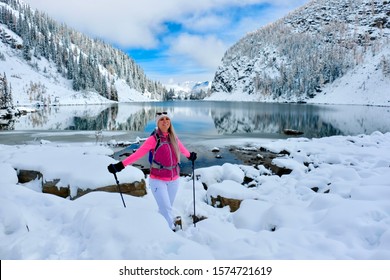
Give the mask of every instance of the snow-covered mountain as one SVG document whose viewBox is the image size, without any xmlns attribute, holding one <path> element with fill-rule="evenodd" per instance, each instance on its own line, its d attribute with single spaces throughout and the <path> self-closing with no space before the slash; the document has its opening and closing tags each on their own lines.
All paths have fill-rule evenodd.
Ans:
<svg viewBox="0 0 390 280">
<path fill-rule="evenodd" d="M 12 91 L 14 105 L 21 105 L 35 103 L 44 103 L 51 104 L 55 103 L 64 104 L 106 103 L 111 101 L 133 101 L 162 100 L 167 91 L 161 84 L 148 79 L 141 68 L 126 54 L 110 46 L 99 40 L 91 39 L 84 35 L 52 20 L 46 14 L 31 10 L 29 6 L 18 0 L 0 0 L 0 74 L 4 76 Z"/>
<path fill-rule="evenodd" d="M 212 82 L 210 100 L 240 100 L 304 102 L 367 104 L 380 105 L 390 105 L 390 5 L 388 1 L 357 0 L 314 0 L 283 18 L 244 37 L 226 52 Z"/>
<path fill-rule="evenodd" d="M 177 83 L 169 83 L 164 85 L 169 91 L 170 98 L 175 99 L 185 100 L 186 99 L 198 99 L 196 100 L 202 99 L 208 94 L 211 87 L 211 82 L 209 81 L 198 82 L 190 81 L 185 81 L 187 82 Z"/>
</svg>

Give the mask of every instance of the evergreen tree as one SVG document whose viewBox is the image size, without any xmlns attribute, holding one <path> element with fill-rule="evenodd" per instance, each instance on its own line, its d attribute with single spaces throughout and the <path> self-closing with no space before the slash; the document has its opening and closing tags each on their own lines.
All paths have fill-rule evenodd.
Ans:
<svg viewBox="0 0 390 280">
<path fill-rule="evenodd" d="M 13 106 L 13 100 L 12 95 L 11 88 L 8 84 L 7 78 L 5 72 L 3 76 L 0 73 L 0 107 L 1 109 L 12 108 Z"/>
<path fill-rule="evenodd" d="M 22 4 L 18 1 L 12 0 L 7 1 L 3 0 L 14 10 L 9 9 L 5 6 L 0 8 L 0 21 L 22 38 L 23 44 L 22 56 L 26 61 L 31 61 L 34 57 L 38 59 L 43 57 L 52 62 L 56 65 L 58 72 L 66 78 L 72 80 L 73 90 L 92 90 L 104 95 L 107 91 L 104 90 L 103 85 L 104 81 L 103 76 L 107 75 L 113 77 L 124 80 L 130 87 L 142 93 L 149 92 L 156 97 L 162 97 L 162 93 L 166 90 L 161 84 L 153 82 L 147 78 L 140 67 L 126 54 L 108 45 L 100 40 L 93 40 L 78 32 L 69 28 L 64 24 L 59 24 L 44 14 L 38 11 L 32 11 L 28 5 Z M 106 88 L 111 88 L 113 85 L 106 85 Z M 13 10 L 18 12 L 16 17 Z"/>
</svg>

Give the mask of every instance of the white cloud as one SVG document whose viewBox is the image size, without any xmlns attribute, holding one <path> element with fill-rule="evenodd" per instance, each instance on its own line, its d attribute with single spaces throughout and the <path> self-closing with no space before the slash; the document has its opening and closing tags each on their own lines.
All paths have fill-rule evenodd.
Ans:
<svg viewBox="0 0 390 280">
<path fill-rule="evenodd" d="M 243 6 L 258 3 L 265 3 L 268 1 L 260 0 L 212 0 L 194 1 L 172 0 L 150 0 L 136 1 L 114 0 L 72 0 L 60 1 L 38 0 L 23 0 L 34 8 L 47 12 L 50 16 L 58 20 L 66 23 L 71 27 L 86 33 L 94 37 L 99 37 L 116 44 L 124 48 L 135 47 L 142 47 L 149 48 L 156 47 L 158 43 L 158 37 L 164 30 L 164 23 L 168 21 L 178 22 L 191 29 L 204 32 L 214 32 L 222 30 L 230 20 L 228 14 L 215 14 L 214 12 L 234 6 Z M 272 3 L 279 5 L 278 10 L 282 8 L 281 4 L 287 2 L 277 0 Z M 291 9 L 291 2 L 308 2 L 303 0 L 298 1 L 288 1 L 287 6 Z M 230 25 L 230 29 L 235 27 Z M 247 17 L 243 14 L 242 18 Z"/>
<path fill-rule="evenodd" d="M 36 8 L 41 11 L 45 11 L 53 18 L 66 23 L 69 26 L 79 31 L 84 32 L 93 37 L 99 37 L 109 42 L 124 48 L 133 47 L 143 47 L 147 48 L 156 47 L 158 43 L 156 36 L 163 31 L 163 27 L 162 23 L 169 15 L 173 14 L 173 7 L 167 4 L 173 1 L 152 1 L 148 0 L 138 2 L 118 0 L 112 0 L 108 1 L 100 0 L 73 0 L 61 1 L 27 0 L 26 2 L 31 4 L 32 8 Z"/>
<path fill-rule="evenodd" d="M 179 63 L 176 70 L 184 68 L 183 64 L 193 68 L 200 68 L 198 72 L 215 70 L 227 48 L 243 37 L 247 33 L 255 30 L 268 23 L 274 21 L 292 9 L 310 0 L 294 0 L 290 1 L 274 0 L 270 5 L 276 5 L 275 9 L 268 8 L 266 14 L 260 10 L 255 12 L 243 13 L 237 17 L 232 11 L 238 7 L 245 7 L 249 5 L 270 3 L 264 0 L 210 0 L 194 1 L 172 0 L 147 0 L 137 1 L 115 0 L 66 0 L 61 1 L 41 0 L 23 0 L 31 6 L 46 13 L 51 17 L 93 38 L 99 38 L 109 43 L 126 50 L 134 48 L 143 49 L 160 49 L 165 50 L 165 54 L 160 56 L 162 60 L 156 61 L 159 65 L 153 66 L 153 62 L 149 61 L 142 66 L 149 77 L 149 71 L 144 65 L 148 65 L 153 69 L 157 69 L 166 62 L 173 68 L 175 62 Z M 184 29 L 179 33 L 169 33 L 167 29 L 167 23 L 174 23 L 179 25 Z M 208 76 L 214 74 L 209 72 Z"/>
<path fill-rule="evenodd" d="M 215 70 L 218 65 L 219 64 L 223 54 L 227 48 L 222 41 L 214 36 L 200 36 L 188 34 L 181 34 L 172 44 L 170 51 L 173 54 L 183 55 L 197 61 L 201 66 L 206 68 Z"/>
<path fill-rule="evenodd" d="M 228 18 L 221 15 L 211 14 L 212 13 L 209 13 L 205 14 L 196 14 L 191 16 L 191 17 L 183 19 L 183 21 L 182 22 L 186 29 L 197 32 L 206 32 L 206 33 L 218 31 L 231 24 L 231 20 Z"/>
</svg>

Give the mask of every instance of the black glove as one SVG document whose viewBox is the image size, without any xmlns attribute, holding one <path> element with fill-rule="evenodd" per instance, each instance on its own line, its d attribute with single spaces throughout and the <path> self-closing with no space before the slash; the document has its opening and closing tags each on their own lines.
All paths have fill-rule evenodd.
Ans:
<svg viewBox="0 0 390 280">
<path fill-rule="evenodd" d="M 110 173 L 115 173 L 119 172 L 124 169 L 124 166 L 122 162 L 121 161 L 115 164 L 110 164 L 107 168 Z"/>
<path fill-rule="evenodd" d="M 191 161 L 194 162 L 197 158 L 197 153 L 193 152 L 191 152 L 189 157 L 187 158 Z"/>
</svg>

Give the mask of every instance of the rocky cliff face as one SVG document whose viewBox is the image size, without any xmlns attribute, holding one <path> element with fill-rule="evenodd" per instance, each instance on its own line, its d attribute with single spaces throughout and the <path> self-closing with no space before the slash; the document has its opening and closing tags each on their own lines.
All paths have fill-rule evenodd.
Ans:
<svg viewBox="0 0 390 280">
<path fill-rule="evenodd" d="M 222 60 L 222 64 L 218 69 L 213 80 L 211 89 L 212 95 L 224 93 L 227 97 L 238 92 L 242 95 L 251 96 L 251 100 L 266 101 L 302 101 L 313 97 L 322 90 L 324 86 L 330 84 L 358 66 L 367 63 L 373 58 L 378 58 L 378 69 L 386 79 L 390 79 L 390 57 L 389 53 L 390 45 L 390 1 L 359 0 L 355 1 L 345 0 L 315 0 L 302 7 L 276 22 L 247 35 L 229 49 Z"/>
</svg>

